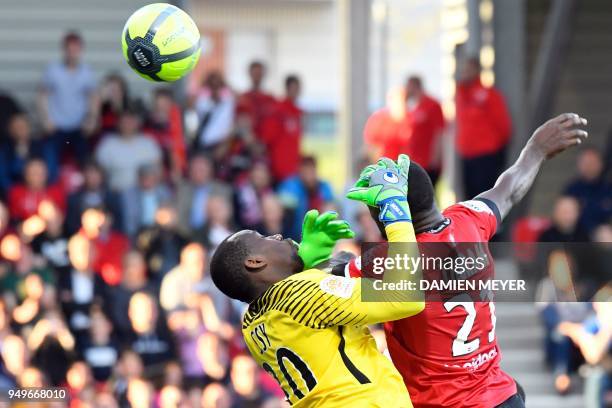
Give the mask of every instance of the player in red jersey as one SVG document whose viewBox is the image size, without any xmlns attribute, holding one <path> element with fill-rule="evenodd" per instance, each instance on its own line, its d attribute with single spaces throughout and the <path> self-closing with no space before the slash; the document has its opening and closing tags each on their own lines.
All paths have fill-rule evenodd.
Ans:
<svg viewBox="0 0 612 408">
<path fill-rule="evenodd" d="M 428 302 L 424 311 L 418 315 L 385 324 L 387 343 L 392 360 L 402 375 L 409 391 L 415 408 L 451 407 L 460 408 L 524 407 L 524 395 L 512 378 L 500 368 L 501 355 L 495 335 L 495 308 L 493 302 L 452 301 L 445 302 Z M 409 192 L 407 197 L 419 243 L 438 242 L 488 242 L 513 205 L 523 198 L 533 183 L 544 161 L 562 151 L 581 142 L 588 134 L 579 128 L 586 125 L 586 120 L 575 114 L 566 113 L 548 121 L 535 131 L 516 162 L 500 176 L 494 187 L 471 200 L 453 205 L 441 212 L 435 207 L 433 186 L 425 171 L 417 164 L 411 163 L 408 170 Z M 361 274 L 361 262 L 359 258 L 334 268 L 334 272 L 357 277 Z"/>
</svg>

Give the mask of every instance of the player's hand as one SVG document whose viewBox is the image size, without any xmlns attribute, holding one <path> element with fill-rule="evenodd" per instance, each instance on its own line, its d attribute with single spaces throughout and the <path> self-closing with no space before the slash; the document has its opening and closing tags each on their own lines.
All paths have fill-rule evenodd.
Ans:
<svg viewBox="0 0 612 408">
<path fill-rule="evenodd" d="M 356 235 L 351 229 L 347 221 L 337 219 L 338 214 L 330 211 L 320 215 L 316 208 L 307 212 L 304 218 L 302 233 L 302 240 L 299 246 L 298 253 L 304 264 L 304 270 L 309 269 L 331 258 L 334 247 L 339 240 L 352 238 Z"/>
<path fill-rule="evenodd" d="M 550 158 L 563 151 L 573 146 L 581 144 L 583 140 L 588 137 L 588 133 L 582 128 L 587 125 L 587 120 L 574 113 L 564 113 L 548 121 L 536 129 L 527 145 L 534 149 L 546 159 Z"/>
<path fill-rule="evenodd" d="M 410 209 L 407 202 L 408 184 L 408 171 L 410 163 L 408 156 L 401 155 L 401 164 L 396 163 L 389 159 L 385 158 L 379 160 L 377 164 L 366 167 L 362 172 L 359 179 L 347 194 L 347 198 L 354 200 L 360 201 L 371 207 L 377 207 L 380 209 L 379 218 L 384 225 L 399 221 L 411 221 Z"/>
<path fill-rule="evenodd" d="M 377 170 L 384 169 L 392 169 L 397 171 L 407 178 L 410 164 L 410 158 L 405 154 L 400 154 L 398 157 L 397 162 L 385 157 L 379 159 L 376 164 L 368 165 L 362 170 L 358 179 L 354 185 L 354 187 L 369 187 L 370 175 Z"/>
</svg>

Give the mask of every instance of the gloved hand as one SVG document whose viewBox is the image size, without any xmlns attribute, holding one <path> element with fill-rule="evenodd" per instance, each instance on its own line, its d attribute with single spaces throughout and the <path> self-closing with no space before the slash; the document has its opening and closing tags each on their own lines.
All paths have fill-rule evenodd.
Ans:
<svg viewBox="0 0 612 408">
<path fill-rule="evenodd" d="M 408 186 L 408 173 L 410 162 L 408 155 L 399 155 L 397 163 L 390 159 L 386 158 L 382 158 L 374 165 L 367 166 L 361 173 L 359 178 L 352 189 L 347 193 L 347 198 L 354 200 L 360 201 L 371 207 L 378 207 L 380 210 L 379 219 L 385 226 L 394 222 L 401 221 L 406 221 L 411 222 L 411 215 L 407 200 Z"/>
<path fill-rule="evenodd" d="M 370 175 L 377 170 L 384 169 L 393 169 L 399 172 L 407 179 L 410 165 L 410 158 L 405 154 L 400 154 L 398 157 L 397 162 L 385 157 L 380 158 L 376 164 L 366 166 L 361 172 L 359 178 L 353 187 L 369 187 Z"/>
<path fill-rule="evenodd" d="M 334 248 L 337 242 L 341 239 L 353 238 L 355 234 L 346 220 L 337 220 L 338 214 L 334 212 L 326 212 L 320 215 L 316 208 L 307 212 L 303 221 L 302 240 L 299 246 L 298 253 L 304 264 L 304 270 L 309 269 L 321 263 L 330 259 Z"/>
</svg>

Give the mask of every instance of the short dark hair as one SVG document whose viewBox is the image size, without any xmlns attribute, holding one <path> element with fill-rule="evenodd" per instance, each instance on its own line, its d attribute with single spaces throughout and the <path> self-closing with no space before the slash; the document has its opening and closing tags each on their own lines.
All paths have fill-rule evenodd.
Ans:
<svg viewBox="0 0 612 408">
<path fill-rule="evenodd" d="M 414 83 L 418 88 L 422 89 L 423 85 L 423 82 L 420 76 L 416 75 L 410 75 L 407 80 L 407 84 L 410 83 Z"/>
<path fill-rule="evenodd" d="M 155 89 L 153 94 L 154 98 L 165 97 L 166 97 L 173 100 L 174 98 L 174 93 L 172 89 L 168 87 L 161 87 Z"/>
<path fill-rule="evenodd" d="M 466 59 L 466 62 L 473 65 L 479 69 L 480 71 L 481 67 L 481 64 L 479 56 L 473 55 L 472 56 L 468 56 Z"/>
<path fill-rule="evenodd" d="M 260 68 L 265 69 L 265 65 L 262 61 L 258 60 L 253 60 L 249 65 L 249 71 L 257 67 Z"/>
<path fill-rule="evenodd" d="M 317 161 L 315 156 L 309 155 L 305 155 L 301 157 L 300 162 L 300 166 L 312 166 L 316 167 L 317 165 Z"/>
<path fill-rule="evenodd" d="M 62 42 L 64 47 L 73 42 L 80 43 L 78 44 L 83 45 L 83 40 L 81 35 L 76 31 L 68 31 L 64 36 Z"/>
<path fill-rule="evenodd" d="M 233 236 L 229 236 L 219 245 L 215 251 L 210 264 L 210 272 L 212 280 L 219 290 L 229 297 L 235 299 L 248 303 L 254 300 L 255 296 L 255 289 L 249 278 L 244 262 L 249 253 L 247 246 L 239 238 L 229 239 Z"/>
<path fill-rule="evenodd" d="M 287 89 L 290 85 L 294 83 L 299 85 L 300 84 L 300 80 L 298 76 L 294 74 L 289 74 L 285 79 L 285 88 Z"/>
</svg>

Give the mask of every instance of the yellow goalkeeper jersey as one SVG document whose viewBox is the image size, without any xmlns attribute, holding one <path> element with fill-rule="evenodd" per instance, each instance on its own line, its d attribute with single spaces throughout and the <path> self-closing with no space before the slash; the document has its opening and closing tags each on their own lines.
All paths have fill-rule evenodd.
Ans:
<svg viewBox="0 0 612 408">
<path fill-rule="evenodd" d="M 242 331 L 249 350 L 260 366 L 273 376 L 283 389 L 289 403 L 296 407 L 387 407 L 401 408 L 412 407 L 408 392 L 401 377 L 390 360 L 379 352 L 367 325 L 403 318 L 420 312 L 424 305 L 419 302 L 363 302 L 361 298 L 361 279 L 336 276 L 314 269 L 296 274 L 276 283 L 250 305 L 243 319 Z"/>
</svg>

